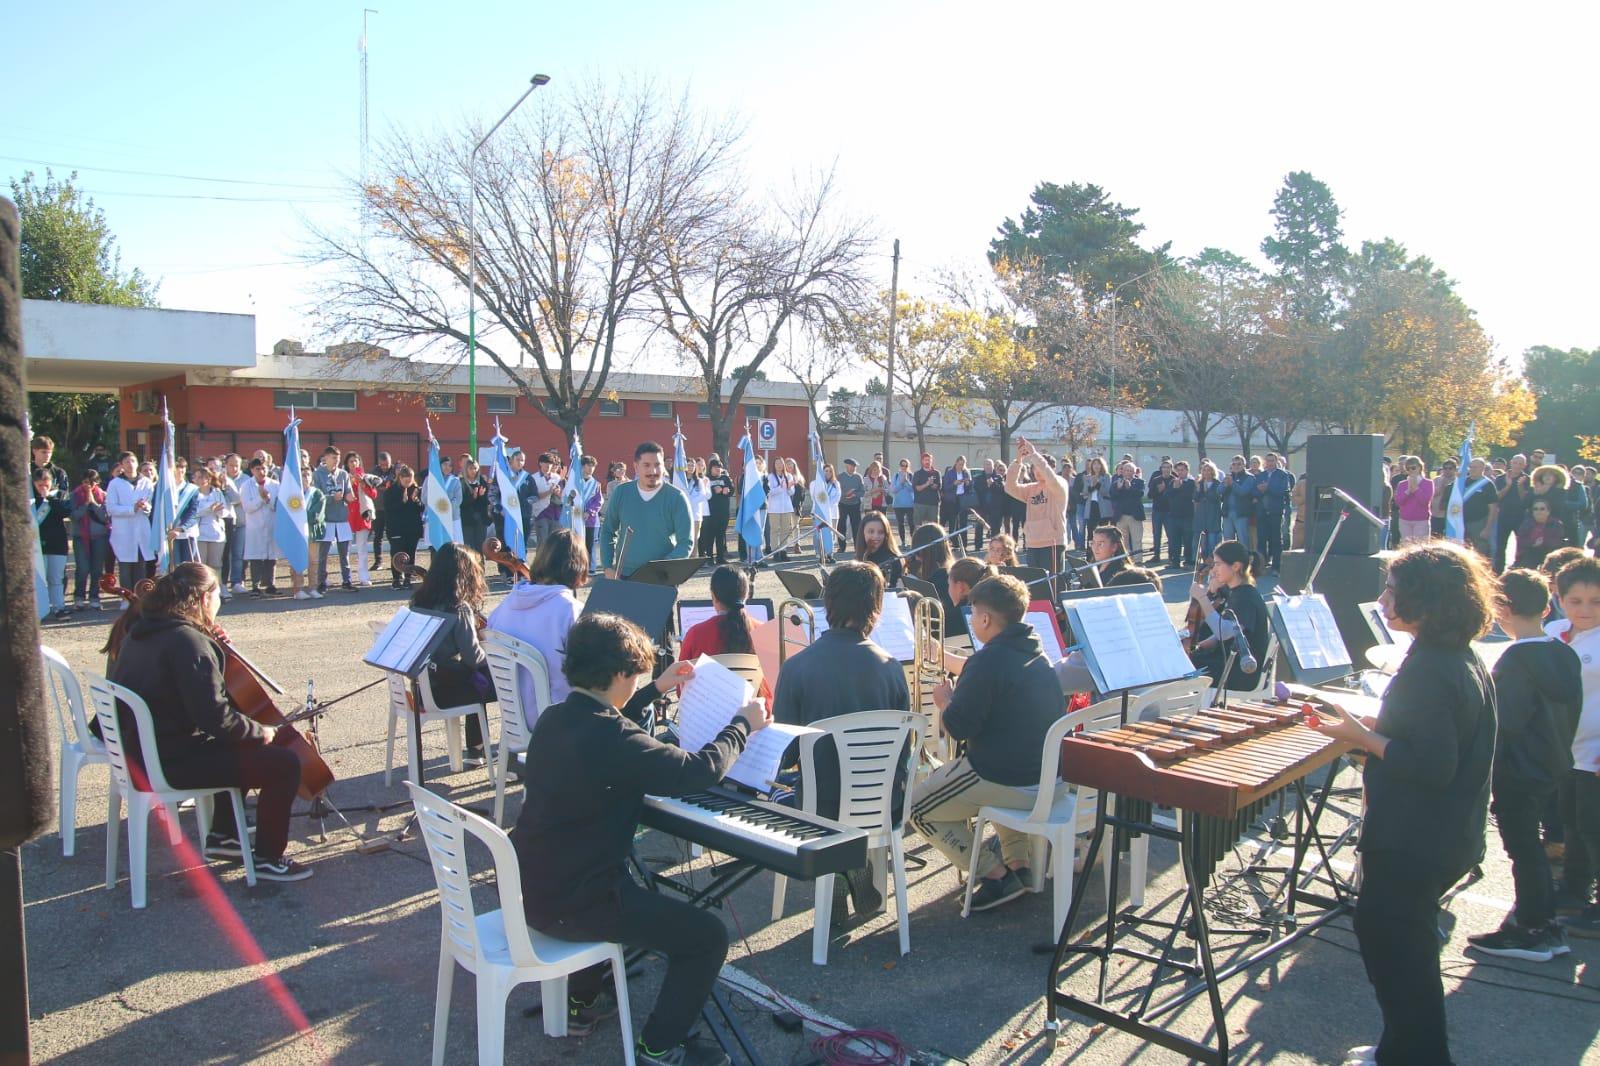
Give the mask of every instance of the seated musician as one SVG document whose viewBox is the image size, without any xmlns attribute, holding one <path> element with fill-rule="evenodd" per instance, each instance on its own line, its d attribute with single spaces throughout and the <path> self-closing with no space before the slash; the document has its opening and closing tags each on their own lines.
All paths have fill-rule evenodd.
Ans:
<svg viewBox="0 0 1600 1066">
<path fill-rule="evenodd" d="M 893 588 L 899 584 L 903 571 L 903 564 L 895 536 L 886 518 L 881 512 L 873 511 L 863 515 L 856 532 L 854 556 L 856 560 L 871 563 L 880 571 L 886 588 Z"/>
<path fill-rule="evenodd" d="M 1054 671 L 1063 693 L 1069 696 L 1079 693 L 1087 693 L 1091 702 L 1099 696 L 1086 658 L 1081 650 L 1072 650 L 1054 664 Z M 1158 593 L 1162 590 L 1162 579 L 1157 572 L 1149 568 L 1137 566 L 1129 566 L 1120 570 L 1108 583 L 1108 587 L 1152 584 Z"/>
<path fill-rule="evenodd" d="M 774 720 L 790 725 L 808 725 L 826 718 L 866 711 L 910 709 L 910 694 L 904 666 L 868 638 L 882 611 L 884 581 L 877 567 L 864 562 L 845 562 L 829 573 L 824 590 L 824 610 L 828 626 L 810 646 L 788 658 L 777 682 L 773 710 Z M 815 749 L 817 800 L 815 812 L 827 818 L 837 817 L 839 788 L 838 754 L 831 737 L 819 740 Z M 835 880 L 837 892 L 849 891 L 858 915 L 883 910 L 882 893 L 861 870 Z M 836 905 L 834 915 L 842 920 L 845 908 Z M 896 787 L 897 804 L 904 789 Z"/>
<path fill-rule="evenodd" d="M 565 526 L 550 533 L 541 544 L 529 569 L 530 582 L 518 582 L 488 617 L 488 628 L 525 641 L 539 652 L 547 668 L 551 705 L 563 701 L 571 690 L 561 669 L 567 634 L 583 609 L 574 592 L 588 583 L 589 559 L 583 539 Z M 531 728 L 544 708 L 536 704 L 531 676 L 519 678 L 526 723 Z"/>
<path fill-rule="evenodd" d="M 964 619 L 953 598 L 950 588 L 950 569 L 954 560 L 949 540 L 945 539 L 947 531 L 937 523 L 924 523 L 914 530 L 911 545 L 912 554 L 905 561 L 907 573 L 931 584 L 938 591 L 944 614 L 944 631 L 946 636 L 961 636 L 967 633 Z"/>
<path fill-rule="evenodd" d="M 911 823 L 960 870 L 966 870 L 975 846 L 971 822 L 982 805 L 1031 808 L 1036 798 L 1027 788 L 1037 786 L 1044 735 L 1065 710 L 1061 690 L 1037 634 L 1024 619 L 1030 599 L 1027 587 L 1017 578 L 1003 575 L 982 581 L 971 593 L 971 630 L 984 647 L 969 658 L 955 688 L 943 683 L 932 695 L 943 713 L 944 728 L 953 738 L 965 742 L 965 755 L 934 770 L 914 791 Z M 999 851 L 987 849 L 977 859 L 980 886 L 973 895 L 972 909 L 989 910 L 1025 893 L 1031 844 L 1027 837 L 997 826 Z"/>
<path fill-rule="evenodd" d="M 1262 571 L 1262 557 L 1236 540 L 1220 542 L 1214 551 L 1207 581 L 1192 584 L 1191 597 L 1201 607 L 1202 621 L 1193 637 L 1192 662 L 1207 673 L 1218 686 L 1236 690 L 1254 689 L 1259 682 L 1269 640 L 1268 607 L 1253 581 Z M 1243 654 L 1233 654 L 1232 665 L 1224 679 L 1222 672 L 1232 652 L 1238 650 L 1237 637 L 1241 631 L 1257 666 L 1256 671 L 1246 671 Z"/>
<path fill-rule="evenodd" d="M 254 847 L 256 876 L 269 881 L 299 881 L 310 877 L 313 870 L 286 856 L 291 808 L 300 785 L 300 762 L 289 749 L 273 745 L 275 730 L 244 717 L 231 706 L 225 689 L 225 656 L 213 636 L 221 589 L 213 570 L 194 561 L 176 564 L 128 614 L 133 619 L 113 637 L 121 640 L 106 650 L 113 660 L 108 678 L 138 694 L 150 709 L 161 767 L 174 788 L 235 787 L 258 790 Z M 244 839 L 230 802 L 218 802 L 204 848 L 205 857 L 241 857 Z M 118 716 L 132 769 L 142 774 L 139 737 L 131 715 Z"/>
<path fill-rule="evenodd" d="M 702 655 L 715 656 L 725 654 L 754 654 L 753 634 L 756 625 L 745 609 L 750 591 L 749 579 L 738 567 L 723 564 L 715 569 L 710 580 L 710 590 L 716 614 L 692 626 L 683 634 L 678 657 L 690 662 Z M 763 677 L 760 694 L 770 706 L 772 689 Z"/>
<path fill-rule="evenodd" d="M 1404 547 L 1391 563 L 1380 605 L 1389 628 L 1415 635 L 1409 651 L 1384 693 L 1377 720 L 1364 722 L 1350 715 L 1319 714 L 1314 729 L 1368 752 L 1364 773 L 1366 808 L 1358 848 L 1362 857 L 1362 882 L 1354 923 L 1362 957 L 1382 1015 L 1383 1029 L 1378 1045 L 1353 1049 L 1347 1062 L 1382 1064 L 1450 1063 L 1437 918 L 1440 897 L 1483 858 L 1496 736 L 1496 695 L 1490 675 L 1470 642 L 1487 632 L 1494 619 L 1496 588 L 1482 555 L 1451 542 L 1438 540 Z"/>
<path fill-rule="evenodd" d="M 657 1002 L 638 1039 L 637 1062 L 652 1064 L 726 1064 L 728 1059 L 713 1047 L 685 1042 L 722 967 L 728 944 L 726 928 L 716 914 L 639 886 L 625 870 L 645 795 L 678 796 L 718 783 L 745 747 L 748 737 L 768 723 L 764 705 L 752 700 L 704 749 L 693 753 L 657 740 L 638 725 L 653 700 L 693 677 L 692 664 L 675 662 L 657 681 L 647 682 L 655 663 L 655 645 L 637 626 L 615 615 L 600 613 L 581 618 L 569 629 L 563 667 L 571 693 L 538 717 L 529 748 L 526 798 L 513 836 L 521 875 L 526 919 L 539 932 L 570 941 L 606 941 L 665 955 L 668 967 Z M 568 1034 L 583 1037 L 616 1011 L 615 1000 L 601 995 L 608 964 L 574 973 L 568 985 Z"/>
<path fill-rule="evenodd" d="M 496 701 L 495 687 L 478 636 L 478 621 L 488 593 L 480 554 L 460 544 L 448 543 L 433 552 L 431 566 L 409 601 L 412 607 L 452 614 L 456 616 L 443 642 L 433 651 L 429 665 L 429 681 L 437 705 L 445 708 Z M 466 750 L 464 760 L 466 766 L 485 765 L 484 739 L 476 714 L 465 717 Z"/>
<path fill-rule="evenodd" d="M 1128 565 L 1123 531 L 1117 526 L 1098 526 L 1093 532 L 1090 541 L 1090 561 L 1094 565 L 1093 570 L 1084 581 L 1085 586 L 1108 587 Z"/>
</svg>

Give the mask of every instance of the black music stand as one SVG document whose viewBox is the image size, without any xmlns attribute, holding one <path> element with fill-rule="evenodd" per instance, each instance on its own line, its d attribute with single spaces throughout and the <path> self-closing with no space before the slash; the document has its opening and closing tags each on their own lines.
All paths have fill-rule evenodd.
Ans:
<svg viewBox="0 0 1600 1066">
<path fill-rule="evenodd" d="M 916 593 L 920 596 L 932 598 L 936 600 L 940 599 L 937 588 L 931 583 L 911 575 L 907 574 L 902 576 L 902 583 L 905 590 Z"/>
<path fill-rule="evenodd" d="M 676 588 L 694 576 L 708 560 L 702 557 L 690 557 L 681 559 L 661 559 L 649 561 L 641 565 L 627 576 L 626 580 L 647 584 Z"/>
<path fill-rule="evenodd" d="M 658 645 L 665 647 L 670 636 L 677 591 L 675 587 L 652 584 L 623 579 L 599 578 L 592 584 L 581 614 L 585 616 L 602 612 L 616 614 L 636 624 Z"/>
<path fill-rule="evenodd" d="M 780 582 L 791 597 L 809 602 L 823 599 L 823 584 L 817 577 L 805 571 L 789 570 L 777 570 L 776 574 Z"/>
</svg>

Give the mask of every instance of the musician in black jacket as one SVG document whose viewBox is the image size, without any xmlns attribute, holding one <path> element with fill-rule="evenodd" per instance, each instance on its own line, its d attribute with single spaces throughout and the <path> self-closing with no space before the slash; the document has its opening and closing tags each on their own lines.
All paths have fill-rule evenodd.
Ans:
<svg viewBox="0 0 1600 1066">
<path fill-rule="evenodd" d="M 713 1066 L 729 1062 L 714 1046 L 685 1041 L 723 964 L 729 939 L 720 917 L 687 903 L 645 890 L 624 869 L 646 794 L 676 797 L 718 783 L 745 747 L 749 736 L 767 724 L 765 704 L 753 700 L 702 750 L 692 753 L 659 741 L 639 726 L 651 701 L 692 678 L 693 665 L 676 662 L 657 681 L 635 689 L 653 671 L 655 651 L 650 639 L 632 623 L 613 615 L 595 614 L 579 619 L 568 632 L 562 668 L 573 692 L 540 715 L 528 747 L 525 803 L 514 834 L 528 923 L 545 934 L 571 941 L 607 941 L 666 955 L 669 964 L 657 1002 L 640 1035 L 635 1055 L 640 1063 L 676 1066 Z M 568 1035 L 585 1036 L 617 1008 L 600 994 L 608 966 L 597 966 L 573 975 L 569 983 Z"/>
<path fill-rule="evenodd" d="M 1405 659 L 1385 692 L 1377 720 L 1365 723 L 1351 715 L 1322 715 L 1314 728 L 1368 752 L 1364 775 L 1367 808 L 1358 847 L 1362 857 L 1362 882 L 1354 925 L 1365 966 L 1383 1016 L 1383 1033 L 1377 1046 L 1352 1049 L 1346 1063 L 1376 1063 L 1380 1066 L 1432 1066 L 1450 1063 L 1442 985 L 1437 915 L 1440 897 L 1482 858 L 1496 736 L 1496 703 L 1494 683 L 1469 642 L 1487 631 L 1494 618 L 1495 586 L 1483 557 L 1449 541 L 1431 541 L 1406 548 L 1391 562 L 1380 604 L 1390 628 L 1415 635 Z"/>
</svg>

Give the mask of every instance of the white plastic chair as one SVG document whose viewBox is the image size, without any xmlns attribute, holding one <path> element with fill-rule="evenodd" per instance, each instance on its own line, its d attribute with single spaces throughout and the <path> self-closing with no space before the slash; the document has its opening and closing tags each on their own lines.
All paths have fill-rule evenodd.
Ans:
<svg viewBox="0 0 1600 1066">
<path fill-rule="evenodd" d="M 519 865 L 507 833 L 483 818 L 448 802 L 412 781 L 407 783 L 422 836 L 426 842 L 440 896 L 442 924 L 431 1063 L 441 1066 L 444 1056 L 455 967 L 459 965 L 475 976 L 479 1063 L 497 1066 L 504 1061 L 506 1001 L 512 988 L 531 981 L 540 983 L 545 1034 L 555 1038 L 567 1035 L 567 981 L 569 974 L 608 961 L 612 967 L 625 1061 L 630 1066 L 635 1063 L 625 964 L 619 945 L 602 942 L 567 942 L 531 930 L 525 923 Z M 465 840 L 469 832 L 487 847 L 494 863 L 500 908 L 480 915 L 474 903 Z"/>
<path fill-rule="evenodd" d="M 1129 721 L 1148 721 L 1199 710 L 1208 705 L 1211 687 L 1208 678 L 1180 679 L 1151 686 L 1134 694 L 1131 698 Z"/>
<path fill-rule="evenodd" d="M 193 799 L 202 847 L 211 827 L 214 796 L 226 793 L 232 803 L 241 841 L 245 841 L 242 858 L 247 885 L 257 884 L 252 849 L 248 843 L 248 832 L 241 788 L 175 789 L 168 783 L 160 763 L 152 717 L 144 700 L 132 691 L 95 674 L 89 674 L 89 687 L 113 780 L 108 791 L 106 850 L 106 889 L 111 890 L 116 882 L 122 801 L 127 801 L 131 893 L 133 909 L 143 909 L 146 904 L 146 869 L 149 816 L 153 808 L 160 811 L 168 826 L 170 839 L 175 844 L 181 836 L 176 805 L 185 799 Z M 136 724 L 144 767 L 143 776 L 127 760 L 118 713 L 118 701 L 128 709 Z M 141 775 L 148 788 L 137 787 Z"/>
<path fill-rule="evenodd" d="M 907 783 L 922 743 L 923 716 L 892 709 L 837 716 L 810 723 L 821 732 L 802 735 L 799 741 L 803 810 L 816 814 L 815 746 L 825 734 L 834 738 L 840 766 L 840 792 L 837 822 L 867 831 L 868 853 L 887 848 L 890 854 L 901 954 L 909 954 L 909 923 L 903 843 L 904 820 L 910 809 L 909 797 L 902 797 L 902 817 L 897 824 L 893 817 L 896 775 L 902 765 L 901 752 L 910 749 L 904 766 Z M 813 963 L 825 966 L 829 946 L 834 874 L 816 878 L 814 893 Z M 777 875 L 774 884 L 772 920 L 781 919 L 786 893 L 787 878 Z"/>
<path fill-rule="evenodd" d="M 482 644 L 495 685 L 500 719 L 500 737 L 496 755 L 494 776 L 495 784 L 494 823 L 503 826 L 505 789 L 514 755 L 526 752 L 531 739 L 532 720 L 552 703 L 548 667 L 541 653 L 530 644 L 503 632 L 488 630 L 482 635 Z M 523 674 L 532 679 L 534 707 L 525 706 L 521 682 Z"/>
<path fill-rule="evenodd" d="M 759 695 L 765 677 L 759 657 L 753 653 L 724 653 L 712 656 L 713 660 L 724 666 L 750 684 L 753 693 Z"/>
<path fill-rule="evenodd" d="M 61 738 L 59 794 L 59 829 L 64 856 L 71 857 L 75 854 L 76 809 L 78 780 L 83 769 L 90 764 L 108 765 L 108 757 L 103 745 L 90 730 L 88 720 L 89 715 L 81 686 L 66 659 L 52 647 L 40 645 L 46 671 L 46 685 L 55 708 Z"/>
</svg>

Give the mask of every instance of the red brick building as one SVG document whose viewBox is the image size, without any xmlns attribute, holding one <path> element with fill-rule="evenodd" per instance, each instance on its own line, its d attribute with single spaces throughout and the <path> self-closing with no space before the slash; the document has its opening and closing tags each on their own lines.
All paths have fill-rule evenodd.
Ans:
<svg viewBox="0 0 1600 1066">
<path fill-rule="evenodd" d="M 176 428 L 178 454 L 196 457 L 264 449 L 279 458 L 290 405 L 301 420 L 301 445 L 315 456 L 328 444 L 359 452 L 370 465 L 378 451 L 390 451 L 396 462 L 417 465 L 426 461 L 425 417 L 448 455 L 468 450 L 467 367 L 421 366 L 377 352 L 355 359 L 303 352 L 293 342 L 279 342 L 272 354 L 258 356 L 251 368 L 196 368 L 119 388 L 122 441 L 129 450 L 148 455 L 160 444 L 162 399 Z M 689 456 L 705 456 L 712 450 L 711 427 L 692 391 L 693 378 L 615 372 L 608 378 L 607 394 L 582 426 L 583 449 L 601 461 L 630 460 L 638 442 L 654 439 L 670 451 L 676 417 L 681 420 Z M 533 454 L 550 448 L 565 453 L 565 436 L 490 363 L 478 367 L 478 435 L 481 448 L 490 445 L 497 417 L 509 444 Z M 747 417 L 777 420 L 776 454 L 806 459 L 811 416 L 802 390 L 796 383 L 754 382 L 744 398 Z"/>
</svg>

